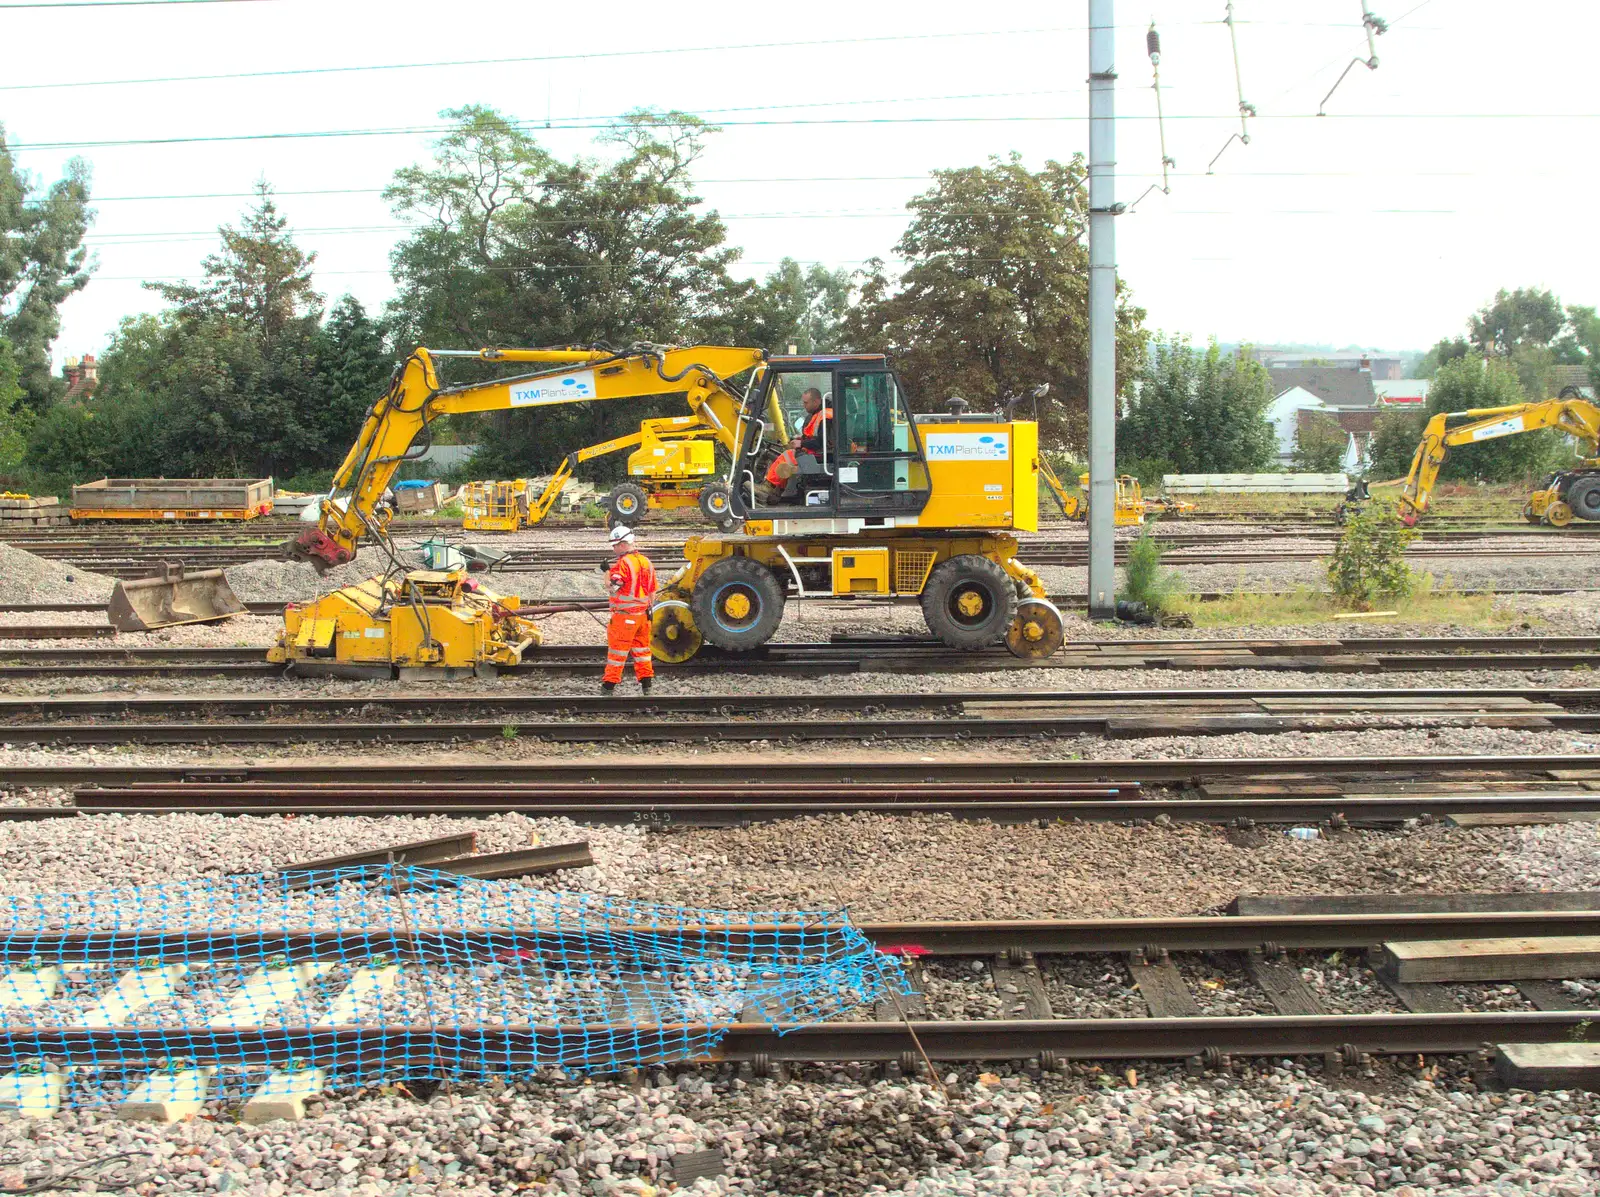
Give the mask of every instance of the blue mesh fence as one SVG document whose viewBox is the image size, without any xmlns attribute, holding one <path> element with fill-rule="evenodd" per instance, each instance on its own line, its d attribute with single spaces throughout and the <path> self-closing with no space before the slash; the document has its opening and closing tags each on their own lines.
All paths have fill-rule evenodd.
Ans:
<svg viewBox="0 0 1600 1197">
<path fill-rule="evenodd" d="M 256 875 L 0 900 L 0 1107 L 44 1106 L 233 1094 L 309 1072 L 326 1085 L 527 1075 L 545 1066 L 605 1070 L 705 1056 L 734 1022 L 811 1025 L 907 990 L 905 975 L 838 912 L 727 912 L 647 904 L 389 865 L 320 872 Z"/>
</svg>

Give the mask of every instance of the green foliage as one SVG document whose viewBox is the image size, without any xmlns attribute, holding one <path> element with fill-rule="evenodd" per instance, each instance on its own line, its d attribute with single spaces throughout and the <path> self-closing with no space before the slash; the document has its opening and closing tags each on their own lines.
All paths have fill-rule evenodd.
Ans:
<svg viewBox="0 0 1600 1197">
<path fill-rule="evenodd" d="M 37 423 L 29 436 L 27 463 L 31 475 L 58 489 L 104 475 L 143 476 L 275 476 L 281 478 L 326 470 L 341 461 L 369 404 L 383 391 L 393 365 L 380 328 L 347 296 L 323 325 L 320 298 L 309 286 L 310 257 L 296 249 L 264 183 L 241 229 L 221 229 L 222 251 L 207 258 L 202 284 L 157 288 L 174 306 L 159 314 L 125 318 L 101 362 L 101 386 L 92 399 L 55 404 Z"/>
<path fill-rule="evenodd" d="M 1340 603 L 1353 610 L 1369 610 L 1377 601 L 1403 598 L 1410 594 L 1416 585 L 1415 575 L 1404 559 L 1405 548 L 1420 535 L 1417 529 L 1403 525 L 1391 504 L 1375 503 L 1351 517 L 1329 560 L 1328 575 L 1331 589 Z"/>
<path fill-rule="evenodd" d="M 63 177 L 41 193 L 36 180 L 16 166 L 0 126 L 0 335 L 8 340 L 23 398 L 19 407 L 38 413 L 65 393 L 65 382 L 50 371 L 50 347 L 60 330 L 59 308 L 66 299 L 84 288 L 92 268 L 83 241 L 94 213 L 88 208 L 90 171 L 83 159 L 72 158 L 65 165 Z"/>
<path fill-rule="evenodd" d="M 1298 427 L 1294 436 L 1293 465 L 1297 471 L 1326 474 L 1340 472 L 1350 439 L 1336 421 L 1325 413 L 1312 412 L 1309 420 Z"/>
<path fill-rule="evenodd" d="M 16 476 L 21 466 L 28 428 L 32 421 L 32 414 L 22 407 L 24 396 L 20 382 L 20 371 L 9 341 L 0 335 L 0 489 L 5 489 L 5 478 Z"/>
<path fill-rule="evenodd" d="M 1571 458 L 1570 450 L 1561 434 L 1553 429 L 1513 435 L 1452 449 L 1441 471 L 1441 479 L 1496 482 L 1527 481 L 1548 472 L 1553 463 Z M 1483 359 L 1475 354 L 1446 364 L 1440 371 L 1429 390 L 1427 405 L 1428 414 L 1508 406 L 1524 402 L 1527 398 L 1513 364 L 1500 359 Z"/>
<path fill-rule="evenodd" d="M 1484 356 L 1509 357 L 1518 348 L 1524 346 L 1548 347 L 1558 338 L 1566 322 L 1566 316 L 1561 304 L 1551 291 L 1534 288 L 1519 288 L 1514 291 L 1499 290 L 1491 301 L 1468 321 L 1470 338 L 1474 347 Z"/>
<path fill-rule="evenodd" d="M 1031 173 L 1014 153 L 1009 159 L 991 158 L 987 165 L 934 171 L 932 187 L 908 203 L 913 217 L 894 250 L 908 265 L 892 280 L 880 260 L 868 264 L 858 303 L 843 320 L 844 349 L 893 352 L 916 409 L 943 410 L 948 397 L 962 396 L 980 410 L 1041 383 L 1052 384 L 1048 400 L 1039 407 L 1044 443 L 1082 451 L 1087 429 L 1087 300 L 1088 284 L 1086 168 L 1082 154 Z M 1119 298 L 1117 324 L 1119 383 L 1137 371 L 1143 350 L 1142 311 L 1123 294 Z"/>
<path fill-rule="evenodd" d="M 602 139 L 614 156 L 609 162 L 558 159 L 495 110 L 473 106 L 446 113 L 456 126 L 436 147 L 433 162 L 400 169 L 386 193 L 397 216 L 420 224 L 394 251 L 393 266 L 398 292 L 390 311 L 406 342 L 447 346 L 518 345 L 722 341 L 747 344 L 750 285 L 733 280 L 726 269 L 738 251 L 725 246 L 726 230 L 716 214 L 698 214 L 690 173 L 712 128 L 683 114 L 635 112 Z M 682 412 L 681 402 L 582 405 L 482 417 L 484 448 L 473 465 L 487 476 L 514 476 L 549 471 L 566 452 L 636 429 L 641 418 Z M 451 379 L 469 381 L 479 368 L 455 363 Z"/>
<path fill-rule="evenodd" d="M 1225 355 L 1214 342 L 1204 350 L 1194 349 L 1185 338 L 1173 337 L 1157 339 L 1150 347 L 1132 399 L 1127 403 L 1116 433 L 1119 460 L 1134 463 L 1157 463 L 1164 472 L 1187 473 L 1257 472 L 1274 467 L 1277 439 L 1265 413 L 1273 398 L 1270 374 L 1245 352 Z M 1148 481 L 1160 481 L 1158 473 Z"/>
<path fill-rule="evenodd" d="M 1433 378 L 1445 363 L 1467 356 L 1472 347 L 1465 338 L 1458 337 L 1453 339 L 1441 339 L 1425 354 L 1415 369 L 1415 377 L 1427 379 Z"/>
<path fill-rule="evenodd" d="M 1426 413 L 1422 411 L 1397 408 L 1380 413 L 1375 422 L 1371 451 L 1370 477 L 1381 480 L 1390 480 L 1407 476 L 1426 421 Z"/>
<path fill-rule="evenodd" d="M 797 353 L 827 353 L 840 348 L 840 328 L 850 304 L 852 288 L 849 272 L 843 269 L 831 271 L 817 262 L 805 270 L 794 259 L 784 258 L 759 286 L 753 286 L 730 315 L 730 323 L 743 330 L 741 341 L 777 353 L 789 353 L 791 345 Z"/>
<path fill-rule="evenodd" d="M 1182 595 L 1181 576 L 1175 571 L 1161 565 L 1164 549 L 1147 526 L 1129 547 L 1120 600 L 1143 603 L 1151 612 L 1160 614 Z"/>
</svg>

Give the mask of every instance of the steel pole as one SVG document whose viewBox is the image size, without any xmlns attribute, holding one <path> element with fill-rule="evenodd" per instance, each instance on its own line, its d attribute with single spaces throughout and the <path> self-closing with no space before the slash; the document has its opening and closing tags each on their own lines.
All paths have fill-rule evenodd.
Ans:
<svg viewBox="0 0 1600 1197">
<path fill-rule="evenodd" d="M 1088 404 L 1089 452 L 1089 542 L 1088 613 L 1091 619 L 1112 619 L 1115 614 L 1114 554 L 1116 379 L 1115 245 L 1114 112 L 1114 0 L 1089 0 L 1089 86 L 1090 108 L 1089 157 L 1089 381 Z"/>
</svg>

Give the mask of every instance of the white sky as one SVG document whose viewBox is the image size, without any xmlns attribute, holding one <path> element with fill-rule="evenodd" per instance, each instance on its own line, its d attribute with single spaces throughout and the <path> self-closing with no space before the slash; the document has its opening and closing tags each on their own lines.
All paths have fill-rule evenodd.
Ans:
<svg viewBox="0 0 1600 1197">
<path fill-rule="evenodd" d="M 0 10 L 0 43 L 12 46 L 0 84 L 0 117 L 13 144 L 438 126 L 440 109 L 477 101 L 520 119 L 584 124 L 640 106 L 684 109 L 726 122 L 699 169 L 705 201 L 724 215 L 748 273 L 763 274 L 784 255 L 848 268 L 891 248 L 927 172 L 1017 150 L 1031 166 L 1087 148 L 1086 3 L 751 3 L 552 5 L 479 0 L 451 3 L 270 0 L 266 2 Z M 1600 242 L 1592 219 L 1600 172 L 1591 149 L 1600 108 L 1592 76 L 1600 5 L 1552 0 L 1372 0 L 1393 28 L 1378 40 L 1379 70 L 1353 69 L 1318 120 L 1317 104 L 1349 59 L 1365 52 L 1358 0 L 1235 0 L 1244 97 L 1259 108 L 1248 147 L 1233 142 L 1208 177 L 1206 165 L 1239 126 L 1223 0 L 1118 3 L 1119 199 L 1133 202 L 1160 167 L 1144 30 L 1153 15 L 1162 33 L 1167 148 L 1178 164 L 1170 198 L 1154 193 L 1118 223 L 1120 273 L 1156 328 L 1218 338 L 1418 348 L 1461 331 L 1465 317 L 1500 286 L 1547 285 L 1568 302 L 1600 302 Z M 101 268 L 85 292 L 67 302 L 57 357 L 100 350 L 121 316 L 160 305 L 138 280 L 193 275 L 245 198 L 112 199 L 246 192 L 258 176 L 272 181 L 330 299 L 348 290 L 376 310 L 390 293 L 386 260 L 401 231 L 377 194 L 399 165 L 426 160 L 431 137 L 426 134 L 17 150 L 20 163 L 48 181 L 74 151 L 92 162 L 98 213 L 92 239 Z M 36 89 L 26 85 L 491 58 L 522 62 L 199 82 Z M 538 135 L 558 155 L 589 152 L 595 130 L 553 128 Z M 621 51 L 691 51 L 604 58 Z"/>
</svg>

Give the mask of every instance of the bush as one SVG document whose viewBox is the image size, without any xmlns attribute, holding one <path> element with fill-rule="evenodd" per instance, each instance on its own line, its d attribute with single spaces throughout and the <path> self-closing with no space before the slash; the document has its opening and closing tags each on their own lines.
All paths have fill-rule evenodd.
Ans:
<svg viewBox="0 0 1600 1197">
<path fill-rule="evenodd" d="M 1376 601 L 1402 598 L 1411 594 L 1416 584 L 1416 576 L 1404 558 L 1405 548 L 1420 535 L 1416 529 L 1402 524 L 1395 509 L 1387 503 L 1375 503 L 1351 518 L 1329 561 L 1328 572 L 1331 589 L 1341 604 L 1352 610 L 1370 610 Z"/>
<path fill-rule="evenodd" d="M 1124 586 L 1120 597 L 1123 601 L 1141 603 L 1153 614 L 1160 614 L 1182 593 L 1181 580 L 1177 572 L 1160 565 L 1164 550 L 1147 527 L 1130 546 L 1124 572 Z"/>
</svg>

